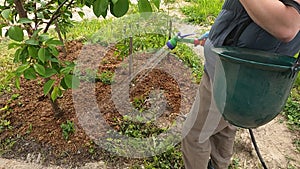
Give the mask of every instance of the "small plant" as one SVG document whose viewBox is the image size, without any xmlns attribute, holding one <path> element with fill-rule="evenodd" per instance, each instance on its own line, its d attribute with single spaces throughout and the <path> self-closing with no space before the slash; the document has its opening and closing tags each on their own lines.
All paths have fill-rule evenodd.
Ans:
<svg viewBox="0 0 300 169">
<path fill-rule="evenodd" d="M 296 100 L 290 97 L 289 97 L 283 111 L 283 114 L 287 119 L 288 120 L 287 123 L 288 124 L 290 129 L 295 130 L 296 130 L 300 131 L 300 105 L 299 101 Z"/>
<path fill-rule="evenodd" d="M 167 147 L 167 151 L 159 155 L 157 155 L 148 159 L 146 159 L 144 163 L 145 169 L 161 168 L 162 169 L 177 169 L 184 168 L 184 166 L 182 158 L 182 154 L 180 148 L 180 144 L 174 147 Z"/>
<path fill-rule="evenodd" d="M 137 109 L 137 110 L 141 112 L 144 111 L 145 107 L 144 106 L 145 99 L 141 96 L 140 97 L 136 97 L 134 98 L 132 103 L 133 107 Z"/>
<path fill-rule="evenodd" d="M 237 169 L 241 166 L 239 164 L 240 160 L 237 158 L 233 158 L 230 165 L 229 165 L 228 169 Z"/>
<path fill-rule="evenodd" d="M 298 152 L 300 152 L 300 139 L 296 139 L 294 142 L 294 146 L 295 145 Z"/>
<path fill-rule="evenodd" d="M 133 121 L 130 116 L 124 116 L 123 119 L 123 121 L 119 124 L 120 128 L 120 133 L 127 136 L 137 138 L 144 138 L 149 137 L 156 136 L 165 131 L 166 129 L 159 128 L 152 123 L 151 122 L 143 123 Z M 135 119 L 138 119 L 138 117 L 135 117 Z M 140 120 L 143 121 L 143 119 Z M 141 116 L 140 118 L 142 118 Z"/>
<path fill-rule="evenodd" d="M 68 140 L 70 135 L 74 133 L 75 131 L 75 127 L 73 122 L 68 120 L 67 119 L 66 123 L 62 123 L 61 126 L 63 138 L 66 140 Z"/>
<path fill-rule="evenodd" d="M 11 100 L 15 100 L 19 98 L 20 94 L 16 93 L 14 94 L 12 94 L 11 99 Z"/>
<path fill-rule="evenodd" d="M 0 108 L 0 135 L 3 131 L 8 130 L 12 128 L 10 120 L 7 119 L 8 114 L 9 115 L 11 111 L 10 112 L 11 108 L 7 105 L 6 105 L 2 108 Z"/>
<path fill-rule="evenodd" d="M 11 150 L 12 146 L 13 147 L 16 142 L 16 141 L 15 139 L 7 138 L 6 139 L 0 140 L 0 156 L 4 153 Z"/>
<path fill-rule="evenodd" d="M 114 73 L 110 71 L 102 71 L 104 72 L 100 73 L 98 77 L 102 83 L 109 85 L 113 83 L 113 81 Z"/>
<path fill-rule="evenodd" d="M 1 134 L 4 130 L 12 128 L 13 127 L 9 124 L 11 124 L 9 120 L 4 119 L 0 119 L 0 132 Z"/>
</svg>

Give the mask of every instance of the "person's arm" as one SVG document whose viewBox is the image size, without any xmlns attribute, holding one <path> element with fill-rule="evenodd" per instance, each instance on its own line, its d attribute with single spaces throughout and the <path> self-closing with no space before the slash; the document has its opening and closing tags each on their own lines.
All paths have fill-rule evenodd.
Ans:
<svg viewBox="0 0 300 169">
<path fill-rule="evenodd" d="M 290 6 L 286 6 L 278 0 L 239 0 L 244 7 L 247 12 L 254 22 L 260 26 L 275 37 L 284 42 L 288 42 L 292 40 L 296 36 L 300 29 L 300 15 L 296 9 Z M 300 0 L 294 0 L 299 3 L 300 3 Z"/>
</svg>

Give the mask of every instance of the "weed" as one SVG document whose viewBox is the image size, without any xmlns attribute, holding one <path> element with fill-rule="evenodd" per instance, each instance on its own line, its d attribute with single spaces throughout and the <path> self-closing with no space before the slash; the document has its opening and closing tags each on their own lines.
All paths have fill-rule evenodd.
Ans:
<svg viewBox="0 0 300 169">
<path fill-rule="evenodd" d="M 26 129 L 26 134 L 30 134 L 32 131 L 32 124 L 30 123 L 27 130 Z"/>
<path fill-rule="evenodd" d="M 289 97 L 283 111 L 283 116 L 284 114 L 287 119 L 287 123 L 290 129 L 292 130 L 296 130 L 300 131 L 300 102 L 294 98 L 290 97 Z"/>
<path fill-rule="evenodd" d="M 241 166 L 239 164 L 240 160 L 237 158 L 233 158 L 231 161 L 231 163 L 228 168 L 229 169 L 237 169 Z"/>
<path fill-rule="evenodd" d="M 182 154 L 180 148 L 180 144 L 176 146 L 169 147 L 166 149 L 168 150 L 163 153 L 155 156 L 145 160 L 144 163 L 145 168 L 148 169 L 158 168 L 167 169 L 175 169 L 184 168 L 182 157 Z"/>
<path fill-rule="evenodd" d="M 7 119 L 7 117 L 11 112 L 11 108 L 7 105 L 4 106 L 4 107 L 0 109 L 0 135 L 3 131 L 12 129 L 11 123 L 10 120 Z"/>
<path fill-rule="evenodd" d="M 159 128 L 151 122 L 143 123 L 137 122 L 132 120 L 132 118 L 128 116 L 124 116 L 123 119 L 123 121 L 119 124 L 120 126 L 120 133 L 123 135 L 136 138 L 145 138 L 149 137 L 156 136 L 165 131 L 166 129 Z M 141 119 L 141 121 L 144 121 L 144 119 Z M 137 117 L 134 119 L 138 119 Z M 142 118 L 144 117 L 139 117 Z"/>
<path fill-rule="evenodd" d="M 12 94 L 11 99 L 11 100 L 15 100 L 19 98 L 20 94 L 16 93 L 14 94 Z"/>
<path fill-rule="evenodd" d="M 5 139 L 0 141 L 1 145 L 0 143 L 0 156 L 6 152 L 10 150 L 11 150 L 11 149 L 14 145 L 16 142 L 16 140 L 12 138 L 7 138 Z"/>
<path fill-rule="evenodd" d="M 97 78 L 99 78 L 102 83 L 109 85 L 113 83 L 113 81 L 114 73 L 110 71 L 103 71 L 103 72 L 99 74 Z"/>
<path fill-rule="evenodd" d="M 95 143 L 92 141 L 89 142 L 84 145 L 88 148 L 88 151 L 90 154 L 94 154 L 95 152 Z"/>
<path fill-rule="evenodd" d="M 145 98 L 141 96 L 137 97 L 136 96 L 133 100 L 132 104 L 134 108 L 135 108 L 141 112 L 145 110 L 144 109 Z"/>
<path fill-rule="evenodd" d="M 66 140 L 68 140 L 70 135 L 74 133 L 75 131 L 75 127 L 73 122 L 68 120 L 67 119 L 66 123 L 62 123 L 61 126 L 63 138 Z"/>
<path fill-rule="evenodd" d="M 2 119 L 0 119 L 0 132 L 1 134 L 4 130 L 9 129 L 13 128 L 12 127 L 10 124 L 12 123 L 8 120 Z"/>
</svg>

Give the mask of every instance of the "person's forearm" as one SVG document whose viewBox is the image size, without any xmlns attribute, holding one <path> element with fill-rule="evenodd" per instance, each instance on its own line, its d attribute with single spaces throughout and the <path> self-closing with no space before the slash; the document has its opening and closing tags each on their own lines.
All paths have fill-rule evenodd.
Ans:
<svg viewBox="0 0 300 169">
<path fill-rule="evenodd" d="M 300 16 L 298 12 L 292 7 L 286 6 L 278 0 L 239 0 L 244 7 L 249 15 L 253 20 L 257 24 L 275 37 L 285 42 L 291 41 L 298 33 L 300 29 Z M 298 3 L 300 0 L 297 0 Z"/>
</svg>

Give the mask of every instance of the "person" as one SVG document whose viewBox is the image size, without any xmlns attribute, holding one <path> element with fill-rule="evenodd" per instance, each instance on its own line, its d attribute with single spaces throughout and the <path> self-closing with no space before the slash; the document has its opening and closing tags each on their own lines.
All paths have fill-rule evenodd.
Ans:
<svg viewBox="0 0 300 169">
<path fill-rule="evenodd" d="M 233 154 L 233 148 L 235 136 L 237 128 L 225 121 L 216 108 L 212 95 L 212 86 L 214 74 L 215 63 L 218 58 L 216 54 L 212 52 L 212 48 L 218 46 L 234 46 L 272 52 L 284 55 L 293 56 L 299 52 L 300 48 L 300 15 L 297 6 L 300 2 L 300 0 L 283 0 L 286 1 L 293 1 L 292 5 L 284 3 L 278 0 L 225 0 L 222 9 L 211 28 L 207 39 L 204 46 L 205 64 L 204 74 L 200 84 L 196 99 L 184 125 L 183 132 L 182 149 L 185 168 L 190 169 L 227 169 L 230 163 L 230 160 Z"/>
</svg>

